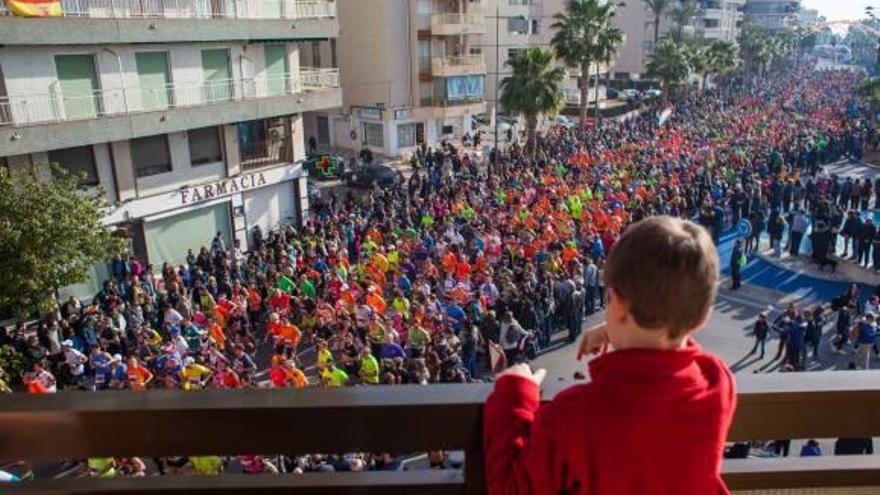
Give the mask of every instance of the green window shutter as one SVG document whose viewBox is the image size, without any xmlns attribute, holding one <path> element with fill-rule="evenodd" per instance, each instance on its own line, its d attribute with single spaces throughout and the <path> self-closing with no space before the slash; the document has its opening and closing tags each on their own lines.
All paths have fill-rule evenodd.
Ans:
<svg viewBox="0 0 880 495">
<path fill-rule="evenodd" d="M 171 85 L 167 52 L 142 52 L 135 55 L 139 84 L 142 109 L 147 110 L 161 110 L 169 107 L 171 103 Z"/>
<path fill-rule="evenodd" d="M 55 61 L 59 84 L 60 96 L 67 119 L 91 118 L 98 115 L 100 106 L 98 91 L 99 87 L 95 66 L 95 61 L 93 55 L 56 55 Z"/>
<path fill-rule="evenodd" d="M 204 89 L 204 98 L 206 102 L 223 101 L 229 100 L 233 98 L 232 78 L 229 60 L 229 51 L 226 49 L 213 49 L 211 50 L 203 50 L 201 54 L 204 80 L 205 84 Z"/>
<path fill-rule="evenodd" d="M 283 94 L 287 91 L 287 50 L 285 45 L 281 44 L 268 44 L 264 45 L 265 55 L 265 70 L 267 81 L 267 95 L 271 96 Z"/>
</svg>

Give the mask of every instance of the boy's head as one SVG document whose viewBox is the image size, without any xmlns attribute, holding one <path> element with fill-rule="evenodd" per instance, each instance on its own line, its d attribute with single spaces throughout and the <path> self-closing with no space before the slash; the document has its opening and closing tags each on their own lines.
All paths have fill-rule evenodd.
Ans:
<svg viewBox="0 0 880 495">
<path fill-rule="evenodd" d="M 609 295 L 608 334 L 614 348 L 635 347 L 652 347 L 681 342 L 686 335 L 700 329 L 708 318 L 715 299 L 719 265 L 717 253 L 711 238 L 705 229 L 691 222 L 664 216 L 654 216 L 631 225 L 612 249 L 604 276 Z"/>
</svg>

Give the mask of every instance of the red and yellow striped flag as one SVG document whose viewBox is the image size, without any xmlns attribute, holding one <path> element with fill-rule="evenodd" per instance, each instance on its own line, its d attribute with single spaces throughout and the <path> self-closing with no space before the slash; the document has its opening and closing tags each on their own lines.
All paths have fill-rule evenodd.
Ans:
<svg viewBox="0 0 880 495">
<path fill-rule="evenodd" d="M 59 0 L 6 0 L 9 11 L 15 16 L 28 17 L 57 17 L 63 15 L 61 3 Z"/>
</svg>

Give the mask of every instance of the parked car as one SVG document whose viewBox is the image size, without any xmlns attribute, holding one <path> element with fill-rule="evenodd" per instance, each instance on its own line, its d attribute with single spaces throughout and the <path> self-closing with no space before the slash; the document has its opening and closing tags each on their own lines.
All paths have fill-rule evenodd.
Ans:
<svg viewBox="0 0 880 495">
<path fill-rule="evenodd" d="M 342 177 L 343 183 L 350 187 L 371 187 L 375 182 L 381 187 L 387 187 L 393 185 L 396 180 L 397 174 L 394 170 L 385 165 L 377 164 L 369 164 L 358 168 L 357 170 L 345 173 Z"/>
<path fill-rule="evenodd" d="M 618 90 L 614 88 L 610 87 L 606 88 L 606 99 L 615 99 L 619 98 L 620 94 Z"/>
<path fill-rule="evenodd" d="M 661 90 L 652 88 L 645 91 L 642 95 L 643 99 L 651 99 L 658 98 L 662 95 L 662 91 Z"/>
<path fill-rule="evenodd" d="M 639 91 L 635 89 L 623 89 L 620 93 L 618 98 L 628 101 L 636 101 L 639 97 Z"/>
</svg>

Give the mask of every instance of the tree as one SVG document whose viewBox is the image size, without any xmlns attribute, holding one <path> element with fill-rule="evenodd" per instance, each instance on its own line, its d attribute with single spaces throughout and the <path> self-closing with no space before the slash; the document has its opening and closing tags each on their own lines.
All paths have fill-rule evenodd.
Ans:
<svg viewBox="0 0 880 495">
<path fill-rule="evenodd" d="M 623 40 L 623 35 L 622 31 L 616 28 L 608 28 L 601 31 L 598 38 L 596 57 L 596 85 L 597 89 L 595 95 L 595 109 L 597 121 L 600 117 L 598 88 L 599 80 L 599 64 L 604 64 L 608 65 L 613 61 L 617 54 L 618 49 Z"/>
<path fill-rule="evenodd" d="M 762 49 L 767 34 L 764 28 L 751 17 L 747 17 L 742 25 L 739 38 L 740 55 L 745 65 L 746 70 L 751 71 L 758 69 L 758 52 Z"/>
<path fill-rule="evenodd" d="M 562 82 L 566 75 L 565 69 L 556 65 L 552 52 L 538 47 L 529 47 L 518 52 L 516 56 L 508 60 L 507 64 L 512 68 L 512 74 L 501 81 L 501 104 L 510 112 L 523 115 L 526 120 L 528 134 L 527 148 L 530 152 L 534 151 L 538 116 L 543 115 L 555 115 L 564 104 L 564 94 L 562 88 Z"/>
<path fill-rule="evenodd" d="M 611 22 L 616 14 L 614 3 L 598 0 L 571 0 L 564 11 L 554 15 L 555 22 L 551 27 L 556 30 L 551 42 L 557 56 L 567 65 L 579 68 L 581 73 L 580 88 L 581 93 L 580 112 L 581 121 L 586 119 L 589 100 L 590 67 L 592 62 L 613 58 L 622 39 L 622 32 L 611 27 Z"/>
<path fill-rule="evenodd" d="M 700 77 L 701 81 L 700 88 L 705 90 L 706 80 L 711 69 L 709 55 L 709 47 L 706 45 L 691 44 L 682 46 L 681 48 L 687 60 L 690 71 Z"/>
<path fill-rule="evenodd" d="M 727 73 L 736 68 L 738 59 L 738 48 L 735 43 L 722 40 L 714 40 L 708 47 L 707 52 L 708 64 L 709 68 L 708 73 L 712 75 L 719 75 Z M 704 78 L 703 87 L 705 87 L 706 82 Z"/>
<path fill-rule="evenodd" d="M 655 78 L 660 80 L 664 89 L 671 90 L 681 82 L 686 79 L 689 73 L 689 65 L 687 57 L 681 47 L 669 39 L 663 39 L 657 46 L 653 53 L 649 54 L 646 66 L 646 72 L 649 77 Z"/>
<path fill-rule="evenodd" d="M 95 194 L 79 187 L 80 178 L 57 166 L 36 166 L 17 171 L 0 171 L 0 313 L 13 313 L 21 319 L 53 308 L 57 290 L 68 285 L 85 282 L 90 268 L 122 250 L 122 241 L 100 222 L 109 205 L 102 190 Z M 54 180 L 46 177 L 43 171 L 51 171 Z"/>
<path fill-rule="evenodd" d="M 684 27 L 690 24 L 695 16 L 700 12 L 696 0 L 678 0 L 671 9 L 669 16 L 673 20 L 674 29 L 671 33 L 673 40 L 680 43 L 684 40 Z"/>
<path fill-rule="evenodd" d="M 660 36 L 660 22 L 663 17 L 669 14 L 675 0 L 643 0 L 648 8 L 654 16 L 654 45 L 656 50 L 658 45 Z"/>
</svg>

